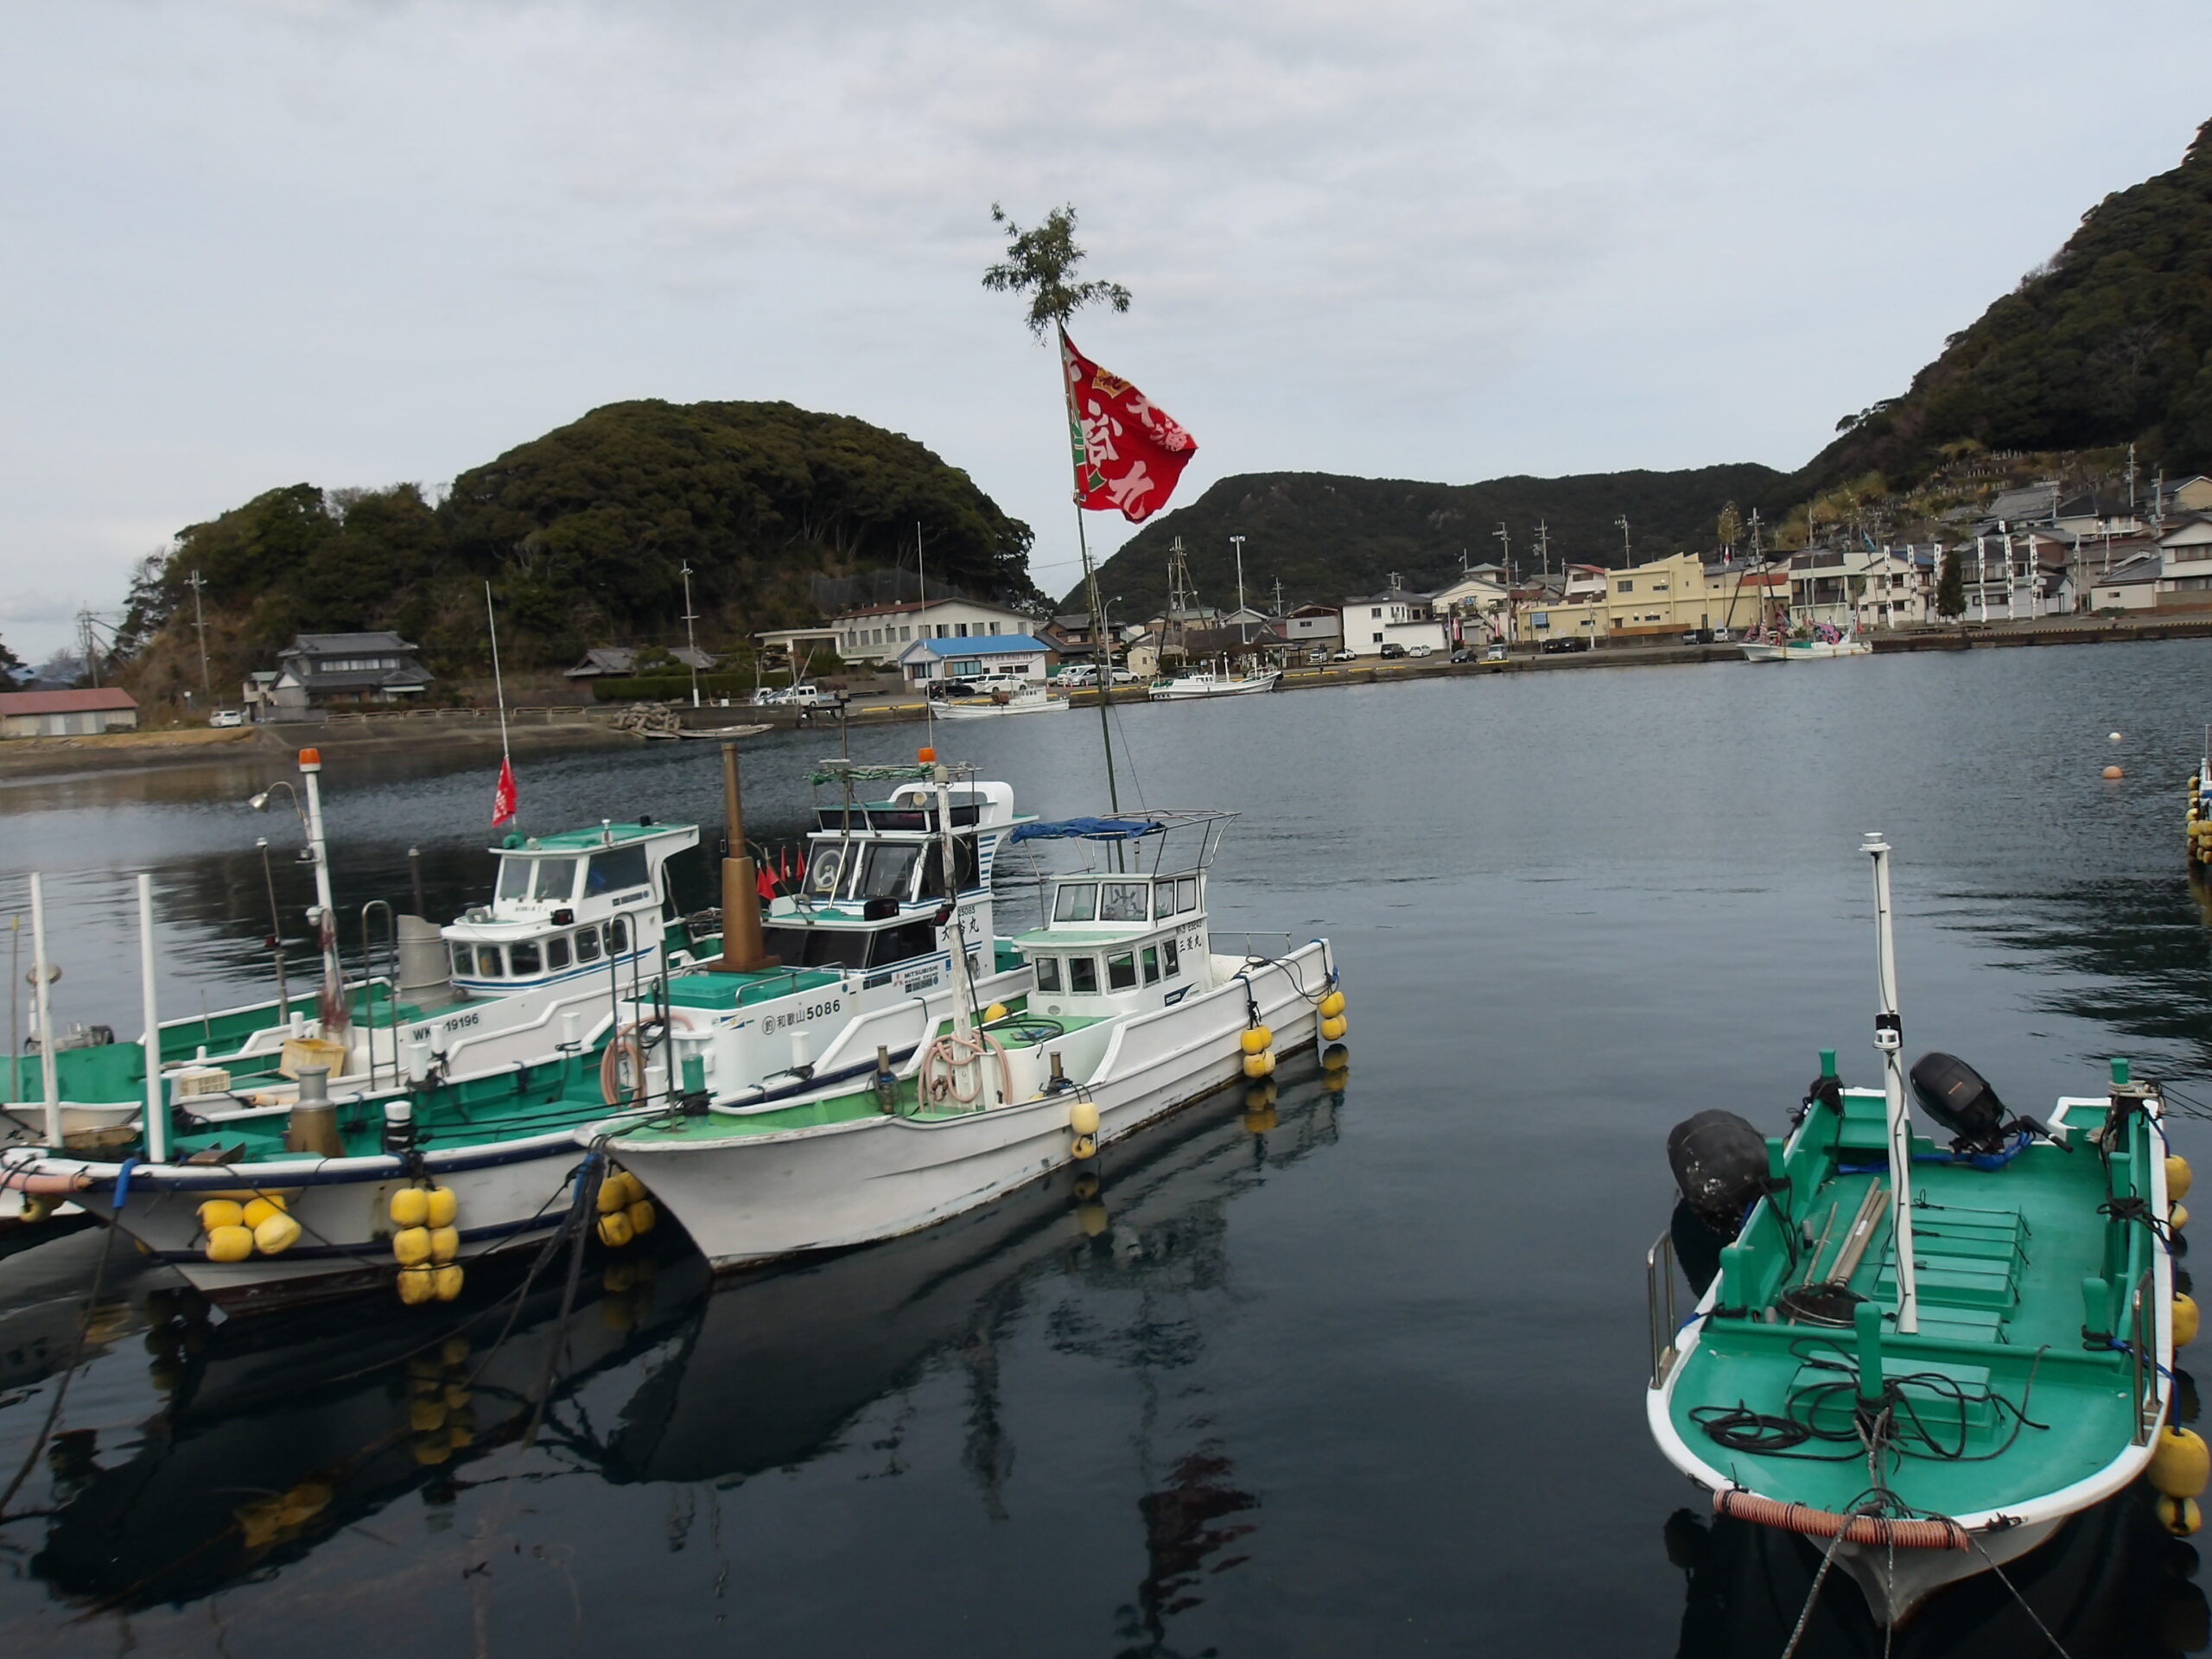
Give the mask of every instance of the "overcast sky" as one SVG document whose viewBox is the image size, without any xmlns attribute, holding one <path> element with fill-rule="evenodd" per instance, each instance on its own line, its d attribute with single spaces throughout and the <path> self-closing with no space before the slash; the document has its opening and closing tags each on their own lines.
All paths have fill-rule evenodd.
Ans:
<svg viewBox="0 0 2212 1659">
<path fill-rule="evenodd" d="M 7 318 L 0 492 L 0 637 L 34 660 L 66 641 L 78 607 L 117 607 L 130 564 L 182 527 L 277 485 L 435 484 L 601 404 L 626 398 L 776 398 L 863 416 L 926 442 L 1036 530 L 1038 580 L 1057 594 L 1074 578 L 1073 529 L 1054 365 L 977 276 L 997 251 L 990 203 L 1027 222 L 1071 200 L 1096 275 L 1134 289 L 1133 312 L 1079 321 L 1077 340 L 1185 423 L 1201 443 L 1179 499 L 1231 472 L 1297 468 L 1445 480 L 1808 458 L 1845 413 L 1891 393 L 2111 192 L 2174 165 L 2212 98 L 2190 84 L 2212 45 L 2204 0 L 2089 6 L 2047 1 L 1247 0 L 1247 3 L 747 3 L 745 0 L 249 0 L 16 3 L 0 57 L 0 293 Z M 1092 514 L 1101 550 L 1125 533 Z"/>
</svg>

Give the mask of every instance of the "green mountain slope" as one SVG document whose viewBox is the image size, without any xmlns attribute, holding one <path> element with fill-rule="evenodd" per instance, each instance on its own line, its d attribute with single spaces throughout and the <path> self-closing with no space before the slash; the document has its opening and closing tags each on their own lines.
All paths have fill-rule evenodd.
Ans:
<svg viewBox="0 0 2212 1659">
<path fill-rule="evenodd" d="M 1764 465 L 1743 463 L 1677 472 L 1631 472 L 1551 479 L 1510 477 L 1468 485 L 1371 480 L 1322 474 L 1256 474 L 1222 479 L 1198 499 L 1150 523 L 1101 568 L 1101 593 L 1116 621 L 1153 613 L 1166 598 L 1166 567 L 1170 542 L 1180 537 L 1202 601 L 1227 610 L 1236 601 L 1233 535 L 1243 535 L 1245 593 L 1254 603 L 1271 603 L 1274 582 L 1281 581 L 1285 604 L 1333 601 L 1383 587 L 1394 574 L 1414 589 L 1441 586 L 1467 562 L 1497 562 L 1499 522 L 1508 525 L 1516 568 L 1535 569 L 1535 528 L 1548 525 L 1552 568 L 1564 561 L 1617 565 L 1624 561 L 1623 535 L 1615 519 L 1627 518 L 1635 559 L 1661 556 L 1680 546 L 1709 547 L 1724 505 L 1756 500 L 1784 476 Z M 1079 588 L 1063 601 L 1063 610 L 1081 611 L 1088 603 Z"/>
<path fill-rule="evenodd" d="M 2106 199 L 2090 210 L 2060 252 L 1950 340 L 1901 397 L 1868 410 L 1775 494 L 1770 507 L 1790 505 L 1841 482 L 1878 471 L 1892 486 L 1913 484 L 1952 454 L 1973 445 L 2003 450 L 2073 450 L 2141 441 L 2144 461 L 2163 463 L 2168 471 L 2212 469 L 2212 123 L 2205 124 L 2178 167 Z"/>
<path fill-rule="evenodd" d="M 158 697 L 197 683 L 196 645 L 188 653 L 191 572 L 200 572 L 219 683 L 269 663 L 295 632 L 391 627 L 424 644 L 435 672 L 484 662 L 483 582 L 492 581 L 500 604 L 505 660 L 515 667 L 563 665 L 590 644 L 682 638 L 683 566 L 689 562 L 702 643 L 815 615 L 817 579 L 912 563 L 918 524 L 925 539 L 931 580 L 982 596 L 1037 601 L 1026 571 L 1031 532 L 921 443 L 850 417 L 814 413 L 782 403 L 671 404 L 649 400 L 607 405 L 459 476 L 446 500 L 433 506 L 416 486 L 327 492 L 308 483 L 278 488 L 180 535 L 173 555 L 142 571 L 122 634 Z"/>
</svg>

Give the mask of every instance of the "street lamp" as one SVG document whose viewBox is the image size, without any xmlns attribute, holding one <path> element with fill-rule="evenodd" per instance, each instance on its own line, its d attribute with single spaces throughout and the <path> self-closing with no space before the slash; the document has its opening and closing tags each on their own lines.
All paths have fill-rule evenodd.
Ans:
<svg viewBox="0 0 2212 1659">
<path fill-rule="evenodd" d="M 696 638 L 693 626 L 696 618 L 693 609 L 690 579 L 693 571 L 687 560 L 682 564 L 680 573 L 683 582 L 685 611 L 683 616 L 687 630 L 687 665 L 690 671 L 691 702 L 695 709 L 701 706 L 697 679 Z"/>
<path fill-rule="evenodd" d="M 1237 591 L 1237 604 L 1240 623 L 1240 643 L 1249 644 L 1249 626 L 1243 619 L 1245 602 L 1242 557 L 1242 549 L 1247 537 L 1238 533 L 1229 537 L 1235 550 Z"/>
</svg>

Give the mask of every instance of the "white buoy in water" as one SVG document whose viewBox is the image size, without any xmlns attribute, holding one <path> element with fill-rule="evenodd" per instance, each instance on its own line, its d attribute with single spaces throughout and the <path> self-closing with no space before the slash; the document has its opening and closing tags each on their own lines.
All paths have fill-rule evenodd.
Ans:
<svg viewBox="0 0 2212 1659">
<path fill-rule="evenodd" d="M 2108 734 L 2109 741 L 2116 742 L 2123 741 L 2123 734 L 2120 732 L 2114 731 Z"/>
</svg>

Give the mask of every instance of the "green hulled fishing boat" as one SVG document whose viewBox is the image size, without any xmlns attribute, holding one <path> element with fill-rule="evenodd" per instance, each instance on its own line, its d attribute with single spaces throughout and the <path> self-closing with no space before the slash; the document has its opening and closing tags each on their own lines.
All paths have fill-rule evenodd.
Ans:
<svg viewBox="0 0 2212 1659">
<path fill-rule="evenodd" d="M 2173 1529 L 2194 1530 L 2208 1467 L 2203 1441 L 2170 1423 L 2173 1346 L 2194 1337 L 2197 1309 L 2174 1288 L 2172 1262 L 2189 1170 L 2167 1147 L 2160 1096 L 2116 1059 L 2104 1094 L 2060 1099 L 2046 1122 L 2011 1115 L 1980 1077 L 1950 1055 L 1928 1054 L 1911 1067 L 1910 1084 L 1941 1137 L 1916 1132 L 1906 1103 L 1885 842 L 1870 835 L 1877 908 L 1880 1089 L 1845 1087 L 1829 1051 L 1787 1137 L 1765 1137 L 1731 1113 L 1704 1112 L 1675 1128 L 1669 1144 L 1682 1203 L 1649 1257 L 1653 1355 L 1647 1414 L 1667 1458 L 1708 1492 L 1717 1513 L 1793 1532 L 1858 1582 L 1876 1619 L 1895 1624 L 1938 1587 L 2024 1554 L 2073 1516 L 2149 1473 Z M 1673 1266 L 1677 1256 L 1702 1298 L 1687 1322 L 1675 1319 Z"/>
</svg>

